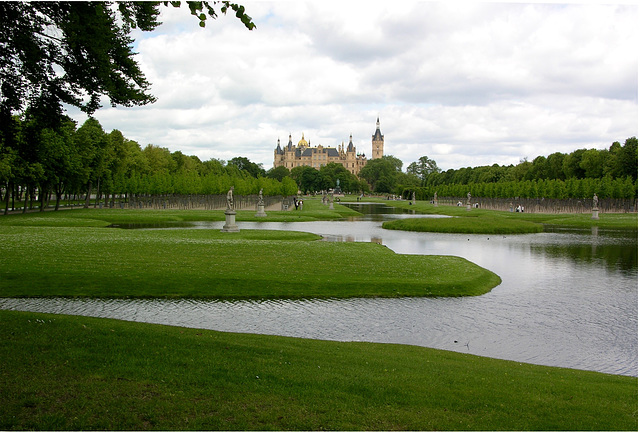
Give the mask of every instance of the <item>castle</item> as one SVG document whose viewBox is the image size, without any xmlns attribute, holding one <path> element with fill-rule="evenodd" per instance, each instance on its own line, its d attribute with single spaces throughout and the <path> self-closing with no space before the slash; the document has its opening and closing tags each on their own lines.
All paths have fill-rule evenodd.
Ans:
<svg viewBox="0 0 640 433">
<path fill-rule="evenodd" d="M 313 147 L 304 138 L 304 133 L 296 146 L 293 145 L 291 135 L 289 135 L 289 142 L 283 149 L 280 145 L 280 140 L 278 139 L 277 147 L 274 151 L 274 167 L 284 166 L 289 169 L 300 166 L 308 166 L 318 169 L 329 163 L 338 163 L 342 165 L 353 174 L 357 175 L 367 162 L 367 157 L 363 154 L 357 153 L 352 141 L 352 136 L 350 136 L 349 143 L 345 150 L 344 142 L 338 148 L 332 147 L 325 147 L 321 145 Z M 383 157 L 384 143 L 384 136 L 380 131 L 380 122 L 378 117 L 376 124 L 376 130 L 372 137 L 372 160 Z"/>
</svg>

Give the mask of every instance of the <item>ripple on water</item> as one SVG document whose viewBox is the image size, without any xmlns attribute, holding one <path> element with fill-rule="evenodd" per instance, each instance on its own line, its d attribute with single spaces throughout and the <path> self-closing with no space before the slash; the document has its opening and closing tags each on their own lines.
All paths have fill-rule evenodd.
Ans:
<svg viewBox="0 0 640 433">
<path fill-rule="evenodd" d="M 232 332 L 243 332 L 342 341 L 362 341 L 407 344 L 451 350 L 536 364 L 593 370 L 616 374 L 637 375 L 637 352 L 633 352 L 634 336 L 629 331 L 628 317 L 620 316 L 618 322 L 581 320 L 576 325 L 575 318 L 563 318 L 554 314 L 554 306 L 550 305 L 548 311 L 540 311 L 536 317 L 528 317 L 526 305 L 510 305 L 515 311 L 513 315 L 497 314 L 480 310 L 466 298 L 435 299 L 413 298 L 387 299 L 224 301 L 176 300 L 64 299 L 60 298 L 10 299 L 0 299 L 0 308 L 4 309 L 100 317 Z M 573 332 L 576 326 L 593 336 L 587 339 L 584 333 Z"/>
<path fill-rule="evenodd" d="M 365 341 L 417 345 L 531 363 L 599 371 L 607 373 L 637 376 L 638 356 L 637 236 L 629 238 L 599 234 L 549 233 L 495 237 L 383 231 L 378 221 L 290 223 L 243 223 L 242 228 L 256 228 L 308 231 L 341 240 L 377 241 L 402 254 L 445 254 L 463 257 L 498 274 L 504 282 L 486 295 L 462 298 L 408 298 L 392 299 L 219 301 L 187 300 L 0 299 L 0 308 L 60 314 L 69 314 L 120 319 L 232 332 L 244 332 L 341 341 Z"/>
</svg>

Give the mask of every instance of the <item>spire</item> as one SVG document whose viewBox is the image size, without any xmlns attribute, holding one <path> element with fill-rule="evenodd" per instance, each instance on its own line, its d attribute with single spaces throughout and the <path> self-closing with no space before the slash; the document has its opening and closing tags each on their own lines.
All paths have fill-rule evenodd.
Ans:
<svg viewBox="0 0 640 433">
<path fill-rule="evenodd" d="M 379 116 L 378 116 L 376 124 L 376 130 L 372 138 L 372 159 L 381 158 L 384 154 L 384 135 L 381 134 Z"/>
<path fill-rule="evenodd" d="M 379 116 L 377 119 L 376 126 L 376 130 L 373 136 L 372 135 L 373 140 L 378 141 L 382 141 L 384 140 L 384 136 L 381 133 L 380 129 L 380 125 Z"/>
</svg>

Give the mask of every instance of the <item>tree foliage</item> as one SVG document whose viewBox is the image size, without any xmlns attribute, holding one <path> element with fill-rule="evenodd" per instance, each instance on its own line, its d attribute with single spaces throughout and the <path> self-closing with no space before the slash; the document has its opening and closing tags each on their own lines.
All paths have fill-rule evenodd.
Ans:
<svg viewBox="0 0 640 433">
<path fill-rule="evenodd" d="M 43 167 L 33 162 L 40 146 L 54 138 L 55 133 L 63 137 L 65 125 L 64 104 L 76 107 L 90 115 L 100 107 L 104 98 L 113 105 L 130 106 L 152 103 L 156 99 L 150 92 L 150 85 L 136 61 L 131 33 L 134 28 L 150 32 L 161 24 L 158 19 L 162 6 L 180 7 L 180 2 L 137 2 L 13 1 L 0 3 L 0 178 L 7 182 L 19 181 L 28 184 L 38 183 Z M 207 16 L 214 18 L 231 10 L 235 12 L 237 18 L 251 31 L 255 26 L 243 7 L 227 1 L 185 2 L 203 27 Z M 96 147 L 88 140 L 89 149 L 77 149 L 87 158 L 95 158 L 96 169 L 93 173 L 99 183 L 103 172 L 109 170 L 110 155 L 95 155 L 95 151 L 108 151 L 108 146 Z M 27 121 L 23 125 L 31 131 L 27 137 L 16 128 L 16 115 Z"/>
<path fill-rule="evenodd" d="M 30 2 L 0 2 L 0 179 L 4 188 L 7 208 L 9 198 L 18 186 L 25 187 L 25 201 L 38 188 L 46 192 L 56 185 L 56 190 L 75 188 L 84 184 L 89 192 L 96 184 L 99 196 L 101 187 L 111 189 L 122 186 L 126 177 L 142 173 L 149 164 L 161 164 L 165 175 L 176 167 L 197 166 L 197 161 L 178 157 L 163 161 L 164 154 L 151 146 L 143 155 L 138 146 L 116 134 L 108 139 L 91 117 L 77 132 L 64 113 L 64 104 L 75 106 L 91 116 L 106 99 L 113 105 L 129 106 L 150 104 L 156 100 L 150 93 L 150 85 L 135 59 L 131 34 L 133 28 L 151 32 L 161 24 L 158 19 L 162 7 L 180 7 L 181 2 L 140 2 L 132 1 L 110 2 L 38 1 Z M 243 7 L 229 1 L 189 2 L 188 7 L 203 28 L 208 17 L 215 18 L 230 11 L 250 30 L 256 27 Z"/>
<path fill-rule="evenodd" d="M 34 2 L 0 2 L 0 87 L 1 91 L 0 110 L 5 117 L 28 108 L 48 119 L 55 121 L 61 113 L 63 103 L 75 106 L 90 114 L 100 107 L 100 97 L 107 97 L 113 105 L 144 105 L 156 100 L 149 92 L 150 85 L 134 58 L 133 41 L 130 35 L 133 28 L 151 32 L 161 24 L 158 19 L 162 2 Z M 218 16 L 217 7 L 222 14 L 231 8 L 248 29 L 254 29 L 254 25 L 242 6 L 225 1 L 215 2 L 187 2 L 192 14 L 196 15 L 203 26 L 208 14 L 212 19 Z M 165 5 L 180 6 L 180 2 L 164 2 Z"/>
<path fill-rule="evenodd" d="M 304 193 L 311 193 L 333 189 L 337 187 L 339 182 L 340 189 L 344 192 L 358 192 L 363 190 L 363 185 L 358 178 L 346 169 L 343 165 L 336 163 L 330 163 L 321 167 L 319 170 L 309 166 L 299 166 L 291 169 L 291 177 L 296 183 L 300 191 Z"/>
<path fill-rule="evenodd" d="M 136 142 L 128 139 L 117 129 L 107 134 L 96 119 L 90 117 L 77 130 L 75 122 L 68 118 L 64 120 L 63 127 L 58 129 L 40 128 L 33 120 L 25 121 L 15 118 L 19 151 L 6 156 L 11 158 L 11 164 L 7 167 L 1 166 L 0 192 L 4 195 L 5 212 L 11 207 L 19 207 L 20 203 L 10 206 L 9 201 L 24 200 L 23 209 L 32 208 L 31 199 L 37 195 L 41 211 L 46 207 L 50 196 L 55 194 L 57 210 L 63 194 L 83 200 L 88 207 L 90 197 L 94 196 L 107 202 L 117 196 L 124 198 L 131 195 L 166 194 L 225 194 L 233 184 L 238 195 L 257 194 L 261 188 L 264 195 L 294 195 L 299 188 L 288 175 L 279 180 L 265 177 L 260 165 L 245 158 L 236 158 L 228 163 L 215 159 L 202 162 L 199 158 L 150 144 L 143 148 Z M 243 167 L 238 166 L 239 161 L 243 161 Z"/>
<path fill-rule="evenodd" d="M 445 171 L 433 170 L 424 177 L 421 183 L 425 197 L 432 197 L 435 192 L 440 196 L 465 196 L 469 190 L 473 196 L 501 198 L 517 197 L 530 198 L 589 198 L 595 193 L 604 198 L 637 198 L 637 186 L 638 174 L 637 137 L 630 137 L 622 144 L 616 141 L 607 149 L 579 149 L 567 154 L 557 152 L 547 156 L 537 156 L 532 162 L 524 158 L 518 165 L 500 166 L 496 164 L 489 166 L 467 167 Z M 427 161 L 428 157 L 421 157 L 420 161 L 411 163 L 407 173 L 419 175 L 422 161 Z M 410 179 L 405 179 L 396 186 L 397 193 L 406 189 L 417 189 Z"/>
<path fill-rule="evenodd" d="M 407 168 L 407 173 L 412 174 L 418 177 L 423 181 L 432 173 L 438 173 L 441 171 L 434 159 L 431 159 L 427 156 L 421 156 L 417 162 L 412 162 Z"/>
<path fill-rule="evenodd" d="M 228 161 L 228 165 L 234 166 L 238 168 L 238 170 L 243 170 L 247 172 L 254 177 L 262 176 L 265 177 L 266 173 L 261 164 L 257 164 L 251 161 L 245 157 L 235 157 Z"/>
<path fill-rule="evenodd" d="M 359 174 L 360 178 L 367 181 L 374 192 L 381 193 L 394 193 L 396 189 L 398 175 L 402 172 L 402 161 L 395 157 L 390 155 L 386 155 L 381 158 L 370 160 L 361 170 Z"/>
</svg>

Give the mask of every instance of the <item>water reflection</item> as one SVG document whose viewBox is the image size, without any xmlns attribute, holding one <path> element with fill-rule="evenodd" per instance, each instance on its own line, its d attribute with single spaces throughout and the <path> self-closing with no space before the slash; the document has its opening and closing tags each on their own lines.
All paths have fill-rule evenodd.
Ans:
<svg viewBox="0 0 640 433">
<path fill-rule="evenodd" d="M 363 214 L 363 217 L 349 217 L 348 221 L 360 221 L 364 220 L 369 221 L 382 221 L 390 215 L 402 216 L 403 215 L 412 216 L 416 215 L 414 210 L 399 208 L 378 203 L 358 202 L 356 203 L 342 203 L 346 206 Z"/>
<path fill-rule="evenodd" d="M 329 242 L 361 242 L 361 240 L 352 235 L 324 235 L 322 240 Z M 382 244 L 382 237 L 370 236 L 370 242 L 380 244 Z"/>
</svg>

